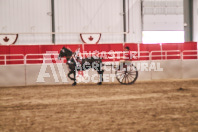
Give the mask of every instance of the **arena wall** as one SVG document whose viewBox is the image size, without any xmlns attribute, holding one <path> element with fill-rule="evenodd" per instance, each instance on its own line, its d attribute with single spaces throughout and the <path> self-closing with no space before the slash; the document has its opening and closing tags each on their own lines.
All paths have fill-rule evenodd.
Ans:
<svg viewBox="0 0 198 132">
<path fill-rule="evenodd" d="M 64 64 L 30 64 L 26 65 L 5 65 L 7 66 L 1 65 L 0 68 L 0 75 L 1 73 L 0 80 L 0 87 L 15 86 L 39 85 L 55 85 L 68 84 L 72 84 L 72 81 L 66 76 L 68 72 L 68 67 Z M 155 60 L 151 61 L 137 61 L 133 63 L 140 69 L 138 69 L 139 73 L 139 76 L 137 81 L 152 80 L 167 79 L 187 79 L 198 78 L 197 70 L 198 60 Z M 109 67 L 104 73 L 106 78 L 103 82 L 117 82 L 114 75 L 115 70 Z M 92 71 L 92 69 L 83 74 L 85 75 L 83 76 L 87 76 L 96 80 L 92 81 L 88 79 L 85 80 L 86 83 L 96 83 L 99 78 L 96 71 Z M 43 76 L 44 82 L 39 82 L 39 73 L 42 72 L 42 67 L 44 67 L 44 73 L 48 73 Z M 150 68 L 150 71 L 149 69 L 149 65 L 150 67 L 151 63 L 156 65 L 159 64 L 158 68 L 160 67 L 164 71 L 155 71 L 159 69 L 157 69 Z M 142 70 L 142 65 L 146 66 L 148 65 L 147 70 L 145 70 L 145 66 Z M 55 71 L 54 73 L 53 71 L 53 67 Z M 82 83 L 84 82 L 79 82 Z"/>
<path fill-rule="evenodd" d="M 1 86 L 6 86 L 45 85 L 63 84 L 72 83 L 65 75 L 67 74 L 68 70 L 66 65 L 62 65 L 62 68 L 59 67 L 54 60 L 52 62 L 53 67 L 55 71 L 57 78 L 57 82 L 53 77 L 51 71 L 52 71 L 52 67 L 48 66 L 46 70 L 47 74 L 49 72 L 50 77 L 45 77 L 46 82 L 37 82 L 37 78 L 39 74 L 41 68 L 44 63 L 46 53 L 58 54 L 58 51 L 64 46 L 69 47 L 73 52 L 80 46 L 82 53 L 87 52 L 91 52 L 95 51 L 102 52 L 104 51 L 108 53 L 110 51 L 123 51 L 123 43 L 113 43 L 111 44 L 94 44 L 84 45 L 84 51 L 81 45 L 78 44 L 74 45 L 30 45 L 28 46 L 20 45 L 0 46 L 0 65 L 1 69 L 0 74 L 1 74 L 0 83 Z M 139 69 L 139 75 L 138 80 L 145 80 L 166 79 L 170 79 L 197 78 L 196 70 L 197 62 L 197 42 L 187 42 L 185 43 L 159 44 L 147 44 L 129 43 L 125 43 L 125 46 L 129 46 L 131 50 L 135 53 L 136 59 L 133 58 L 133 63 L 138 66 L 139 62 L 143 64 L 143 66 L 148 66 L 159 63 L 162 68 L 163 68 L 163 72 L 151 69 L 151 71 Z M 89 77 L 95 73 L 91 69 L 88 73 L 87 77 Z M 114 73 L 113 69 L 109 71 L 105 70 L 105 74 L 109 74 Z M 104 60 L 104 62 L 109 61 L 113 62 L 115 61 L 120 61 L 115 59 L 110 59 Z M 58 58 L 54 55 L 50 55 L 51 59 Z M 110 77 L 110 82 L 116 79 L 111 78 Z M 16 56 L 16 54 L 20 54 L 22 56 Z M 68 81 L 64 81 L 65 78 Z M 94 78 L 97 80 L 97 77 Z"/>
<path fill-rule="evenodd" d="M 24 86 L 26 82 L 25 75 L 25 65 L 1 65 L 0 68 L 0 85 L 1 87 L 6 86 Z"/>
<path fill-rule="evenodd" d="M 198 71 L 197 67 L 198 65 L 198 60 L 184 60 L 186 61 L 182 61 L 182 78 L 186 79 L 189 78 L 198 78 L 198 73 L 197 75 Z"/>
</svg>

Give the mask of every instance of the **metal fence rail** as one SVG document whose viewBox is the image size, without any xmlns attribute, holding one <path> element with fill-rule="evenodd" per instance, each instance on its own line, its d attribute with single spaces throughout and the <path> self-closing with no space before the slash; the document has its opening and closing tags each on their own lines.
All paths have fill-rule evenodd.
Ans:
<svg viewBox="0 0 198 132">
<path fill-rule="evenodd" d="M 186 50 L 182 52 L 182 59 L 184 59 L 184 57 L 193 57 L 194 60 L 194 58 L 198 59 L 198 50 Z"/>
<path fill-rule="evenodd" d="M 155 57 L 160 57 L 161 59 L 162 60 L 167 60 L 169 56 L 170 57 L 180 57 L 181 60 L 182 56 L 182 52 L 179 50 L 165 50 L 163 51 L 151 51 L 149 57 L 150 55 L 150 60 L 153 60 L 153 57 L 157 58 Z M 152 55 L 155 53 L 161 53 L 157 55 Z M 165 59 L 164 58 L 165 56 Z"/>
<path fill-rule="evenodd" d="M 25 58 L 24 60 L 24 55 L 22 54 L 2 54 L 4 55 L 0 55 L 0 65 L 2 61 L 4 65 L 7 65 L 7 62 L 15 62 L 13 61 L 18 62 L 23 62 L 24 65 Z M 15 58 L 14 60 L 13 58 L 11 59 L 10 57 L 22 57 L 17 59 Z M 2 58 L 3 56 L 3 60 Z M 8 57 L 10 58 L 7 58 Z"/>
<path fill-rule="evenodd" d="M 166 50 L 164 51 L 154 51 L 148 52 L 150 51 L 130 52 L 133 56 L 133 60 L 160 60 L 179 59 L 184 60 L 186 56 L 189 59 L 198 59 L 198 50 L 186 50 L 182 52 L 183 51 L 177 50 Z M 38 64 L 38 62 L 41 63 L 49 63 L 53 61 L 56 62 L 60 62 L 58 59 L 58 54 L 56 53 L 50 53 L 46 54 L 25 54 L 27 55 L 19 54 L 4 54 L 0 55 L 0 65 L 9 65 L 14 63 L 8 63 L 11 62 L 15 62 L 17 65 L 20 61 L 20 64 Z M 102 59 L 108 59 L 114 62 L 117 60 L 125 59 L 124 58 L 124 52 L 109 52 L 105 53 L 81 53 L 78 55 L 84 56 L 89 55 L 93 56 L 94 55 L 96 56 L 105 55 L 108 57 Z M 63 57 L 61 60 L 62 63 L 66 61 L 65 57 L 64 59 Z"/>
</svg>

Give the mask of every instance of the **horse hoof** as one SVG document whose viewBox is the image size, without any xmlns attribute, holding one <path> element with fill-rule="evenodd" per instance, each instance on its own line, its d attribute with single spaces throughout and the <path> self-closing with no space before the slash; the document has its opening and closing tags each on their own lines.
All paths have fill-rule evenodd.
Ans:
<svg viewBox="0 0 198 132">
<path fill-rule="evenodd" d="M 78 83 L 75 82 L 71 85 L 74 86 Z"/>
<path fill-rule="evenodd" d="M 101 85 L 102 85 L 102 82 L 99 82 L 96 84 Z"/>
</svg>

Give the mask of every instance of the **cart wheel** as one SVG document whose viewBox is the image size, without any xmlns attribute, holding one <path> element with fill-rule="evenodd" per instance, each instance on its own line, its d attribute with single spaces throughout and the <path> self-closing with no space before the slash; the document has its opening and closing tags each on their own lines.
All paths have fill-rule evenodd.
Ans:
<svg viewBox="0 0 198 132">
<path fill-rule="evenodd" d="M 125 68 L 123 68 L 116 70 L 115 75 L 116 73 L 116 78 L 121 84 L 126 85 L 132 84 L 137 80 L 138 76 L 138 72 L 136 67 L 132 64 L 130 65 Z"/>
</svg>

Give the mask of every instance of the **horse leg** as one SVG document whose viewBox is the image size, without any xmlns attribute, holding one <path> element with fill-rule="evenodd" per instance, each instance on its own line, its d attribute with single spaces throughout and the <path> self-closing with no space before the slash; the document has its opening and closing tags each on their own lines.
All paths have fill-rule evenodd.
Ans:
<svg viewBox="0 0 198 132">
<path fill-rule="evenodd" d="M 70 80 L 74 80 L 74 78 L 71 78 L 70 75 L 73 74 L 73 71 L 70 71 L 68 74 L 68 78 L 69 76 Z"/>
<path fill-rule="evenodd" d="M 97 71 L 100 76 L 100 81 L 96 84 L 101 85 L 103 81 L 103 74 L 104 70 L 100 69 L 102 68 L 100 66 L 98 71 Z"/>
<path fill-rule="evenodd" d="M 76 72 L 74 71 L 70 71 L 67 76 L 72 80 L 74 80 L 74 83 L 71 85 L 75 86 L 77 84 L 76 81 Z M 70 77 L 71 74 L 74 74 L 74 78 Z"/>
<path fill-rule="evenodd" d="M 74 76 L 74 83 L 71 85 L 75 86 L 77 84 L 76 81 L 76 71 L 73 72 Z"/>
<path fill-rule="evenodd" d="M 75 71 L 71 71 L 68 73 L 68 77 L 72 80 L 74 80 L 74 83 L 71 85 L 75 86 L 77 84 L 76 81 L 76 75 Z M 69 75 L 74 74 L 74 78 L 69 77 L 71 76 Z"/>
</svg>

